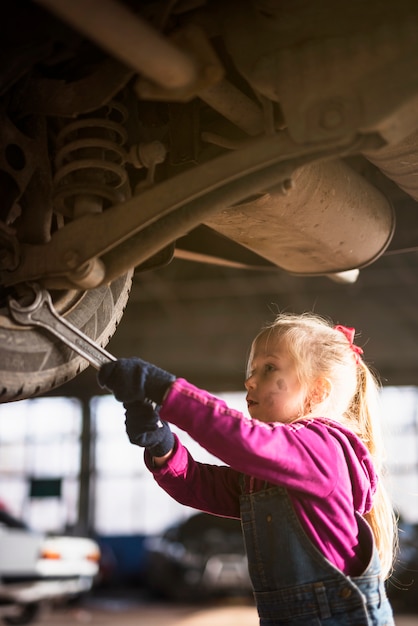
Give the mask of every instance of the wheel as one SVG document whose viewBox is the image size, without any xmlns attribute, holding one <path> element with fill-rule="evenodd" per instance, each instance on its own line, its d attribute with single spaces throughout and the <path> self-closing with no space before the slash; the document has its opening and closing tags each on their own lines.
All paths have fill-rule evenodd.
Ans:
<svg viewBox="0 0 418 626">
<path fill-rule="evenodd" d="M 0 402 L 10 402 L 32 397 L 49 391 L 72 379 L 88 366 L 88 362 L 69 348 L 61 341 L 46 330 L 20 326 L 12 321 L 8 313 L 6 296 L 1 302 L 0 313 Z M 74 291 L 51 293 L 56 310 L 79 329 L 103 346 L 107 344 L 114 333 L 121 318 L 130 293 L 133 271 L 116 279 L 111 285 L 104 285 L 92 290 L 82 292 Z"/>
<path fill-rule="evenodd" d="M 30 604 L 20 605 L 19 611 L 13 615 L 6 615 L 2 617 L 2 621 L 6 624 L 15 626 L 28 624 L 34 621 L 38 615 L 41 606 L 37 603 L 28 603 Z"/>
</svg>

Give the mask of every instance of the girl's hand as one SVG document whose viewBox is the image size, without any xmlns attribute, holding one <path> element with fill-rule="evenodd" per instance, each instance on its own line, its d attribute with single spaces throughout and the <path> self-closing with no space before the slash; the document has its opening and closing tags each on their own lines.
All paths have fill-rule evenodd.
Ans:
<svg viewBox="0 0 418 626">
<path fill-rule="evenodd" d="M 148 400 L 160 405 L 169 387 L 174 381 L 176 377 L 170 373 L 163 370 L 154 365 L 136 357 L 120 359 L 102 365 L 98 373 L 98 382 L 101 387 L 105 387 L 113 392 L 116 399 L 125 403 Z"/>
<path fill-rule="evenodd" d="M 165 458 L 172 450 L 174 446 L 174 437 L 167 422 L 162 422 L 159 417 L 158 408 L 148 401 L 139 401 L 131 403 L 124 404 L 126 410 L 125 414 L 126 418 L 125 423 L 127 433 L 131 443 L 147 449 L 153 457 Z"/>
</svg>

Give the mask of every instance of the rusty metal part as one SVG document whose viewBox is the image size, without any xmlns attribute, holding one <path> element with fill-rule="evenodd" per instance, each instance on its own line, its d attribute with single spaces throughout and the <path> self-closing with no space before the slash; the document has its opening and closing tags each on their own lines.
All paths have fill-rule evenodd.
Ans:
<svg viewBox="0 0 418 626">
<path fill-rule="evenodd" d="M 94 258 L 72 272 L 68 273 L 68 280 L 75 286 L 82 289 L 92 289 L 102 284 L 106 275 L 106 270 L 104 264 L 100 259 Z"/>
<path fill-rule="evenodd" d="M 13 180 L 16 187 L 16 199 L 18 199 L 24 190 L 37 167 L 36 158 L 36 150 L 37 146 L 35 141 L 27 136 L 16 127 L 2 110 L 0 110 L 0 121 L 2 150 L 0 152 L 0 170 L 6 174 Z"/>
<path fill-rule="evenodd" d="M 19 231 L 17 235 L 19 240 L 24 240 L 29 243 L 41 243 L 47 241 L 50 236 L 52 212 L 52 205 L 50 200 L 52 183 L 50 175 L 50 168 L 48 156 L 46 120 L 41 116 L 33 116 L 28 123 L 28 134 L 22 133 L 4 113 L 0 110 L 0 121 L 2 148 L 0 152 L 0 171 L 2 175 L 2 213 L 4 221 L 9 225 L 13 224 L 17 216 L 19 216 Z M 21 210 L 20 200 L 25 193 L 31 197 L 32 205 L 29 210 Z"/>
<path fill-rule="evenodd" d="M 118 121 L 108 118 L 116 117 L 124 122 L 127 117 L 127 109 L 120 102 L 110 102 L 106 107 L 107 117 L 95 115 L 72 122 L 63 127 L 57 137 L 57 151 L 55 161 L 56 173 L 54 179 L 54 205 L 57 212 L 70 216 L 74 219 L 78 219 L 84 215 L 101 213 L 105 206 L 112 205 L 130 196 L 130 187 L 125 165 L 129 157 L 124 147 L 127 137 L 124 126 Z M 101 259 L 93 257 L 80 265 L 78 254 L 73 250 L 66 251 L 64 259 L 69 271 L 67 275 L 68 281 L 78 288 L 91 289 L 101 285 L 106 275 L 105 267 Z"/>
<path fill-rule="evenodd" d="M 125 166 L 128 156 L 124 146 L 127 139 L 127 134 L 123 125 L 109 118 L 115 110 L 125 119 L 128 113 L 121 104 L 112 102 L 107 105 L 107 117 L 96 115 L 74 121 L 64 126 L 58 135 L 57 139 L 53 198 L 55 211 L 72 217 L 80 214 L 85 206 L 87 212 L 100 212 L 105 204 L 115 204 L 130 196 L 129 182 Z M 96 202 L 85 202 L 88 197 Z M 83 202 L 78 201 L 82 198 Z"/>
<path fill-rule="evenodd" d="M 34 300 L 28 305 L 23 305 L 14 298 L 9 298 L 9 311 L 14 321 L 23 326 L 37 326 L 46 329 L 83 357 L 98 370 L 102 365 L 110 361 L 116 361 L 115 357 L 69 322 L 55 310 L 49 293 L 36 284 L 31 284 L 30 286 L 34 293 Z"/>
<path fill-rule="evenodd" d="M 169 89 L 180 89 L 188 86 L 196 80 L 198 69 L 194 60 L 191 56 L 176 47 L 163 37 L 138 15 L 129 10 L 125 5 L 114 0 L 36 0 L 41 5 L 72 26 L 114 56 L 139 73 L 162 87 Z"/>
<path fill-rule="evenodd" d="M 265 258 L 292 273 L 305 274 L 328 274 L 356 268 L 371 262 L 385 250 L 392 238 L 395 223 L 392 207 L 382 193 L 340 160 L 328 160 L 307 165 L 293 173 L 287 185 L 272 190 L 255 200 L 230 207 L 204 221 L 206 225 L 255 252 L 262 253 Z M 269 231 L 274 231 L 274 237 L 266 236 Z"/>
<path fill-rule="evenodd" d="M 170 41 L 179 49 L 184 50 L 186 54 L 191 55 L 196 61 L 198 71 L 193 82 L 178 88 L 169 88 L 141 77 L 138 80 L 135 86 L 135 90 L 140 99 L 149 100 L 176 102 L 189 102 L 202 91 L 219 82 L 224 77 L 224 69 L 205 32 L 196 25 L 189 23 L 173 33 L 170 37 Z"/>
<path fill-rule="evenodd" d="M 385 146 L 377 151 L 364 153 L 364 155 L 369 161 L 375 165 L 389 178 L 413 198 L 418 201 L 418 130 L 398 143 Z"/>
<path fill-rule="evenodd" d="M 359 129 L 378 132 L 390 142 L 396 141 L 416 129 L 416 113 L 418 90 L 418 73 L 416 60 L 418 55 L 418 4 L 409 0 L 401 0 L 397 3 L 355 0 L 340 5 L 337 12 L 332 0 L 314 4 L 308 0 L 271 2 L 266 3 L 249 0 L 233 0 L 220 4 L 222 32 L 226 47 L 238 71 L 256 91 L 280 105 L 290 133 L 299 142 L 320 141 L 328 138 L 347 135 Z"/>
<path fill-rule="evenodd" d="M 135 167 L 139 169 L 144 167 L 148 169 L 154 167 L 158 164 L 163 163 L 167 155 L 167 148 L 161 141 L 155 140 L 148 142 L 144 142 L 131 146 L 129 153 L 129 162 Z"/>
<path fill-rule="evenodd" d="M 223 148 L 229 150 L 237 150 L 241 148 L 246 140 L 239 139 L 239 140 L 229 138 L 219 134 L 207 131 L 203 131 L 201 134 L 201 141 L 212 144 Z"/>
<path fill-rule="evenodd" d="M 339 154 L 357 153 L 378 146 L 381 138 L 375 136 L 355 137 L 348 141 L 336 141 L 308 147 L 295 144 L 285 132 L 277 136 L 255 139 L 237 154 L 229 153 L 211 161 L 210 166 L 206 163 L 184 172 L 154 187 L 145 190 L 139 195 L 98 215 L 86 215 L 67 224 L 53 235 L 50 242 L 43 246 L 22 246 L 21 264 L 15 272 L 1 272 L 1 279 L 6 286 L 29 280 L 54 280 L 66 285 L 65 276 L 79 268 L 93 258 L 102 258 L 106 266 L 106 281 L 132 267 L 138 265 L 166 245 L 206 220 L 213 214 L 235 203 L 242 202 L 251 195 L 270 188 L 291 178 L 294 171 L 313 161 L 334 157 Z M 370 241 L 366 251 L 362 245 L 359 254 L 345 259 L 347 267 L 333 262 L 334 252 L 330 252 L 327 269 L 334 272 L 364 265 L 381 252 L 391 232 L 387 232 L 383 240 Z M 273 246 L 278 233 L 282 232 L 281 222 L 276 215 L 268 225 L 268 232 Z M 346 233 L 345 244 L 348 249 L 356 249 L 359 224 Z M 314 259 L 310 258 L 310 268 L 320 273 L 326 271 L 323 259 L 314 266 Z M 247 223 L 250 232 L 263 217 L 255 215 Z M 374 227 L 380 234 L 381 215 L 376 214 Z M 233 240 L 238 238 L 239 228 L 233 235 Z M 383 219 L 385 225 L 388 219 L 385 212 Z M 85 235 L 94 232 L 94 238 Z M 264 242 L 259 253 L 263 255 Z M 347 212 L 346 219 L 351 219 Z"/>
<path fill-rule="evenodd" d="M 143 142 L 130 147 L 128 158 L 129 162 L 137 169 L 146 168 L 147 172 L 146 179 L 137 184 L 135 189 L 135 193 L 138 193 L 141 189 L 154 184 L 156 166 L 164 162 L 167 156 L 167 147 L 161 142 L 157 140 L 150 142 Z"/>
<path fill-rule="evenodd" d="M 199 92 L 198 96 L 211 107 L 249 135 L 254 136 L 261 134 L 264 128 L 263 112 L 257 104 L 231 83 L 225 79 Z"/>
<path fill-rule="evenodd" d="M 73 118 L 75 113 L 79 115 L 95 111 L 107 103 L 119 93 L 126 85 L 134 74 L 133 70 L 127 67 L 117 60 L 109 58 L 104 60 L 96 69 L 90 72 L 87 76 L 77 80 L 56 80 L 43 77 L 35 73 L 30 73 L 14 92 L 12 98 L 21 114 L 38 114 L 48 116 Z"/>
</svg>

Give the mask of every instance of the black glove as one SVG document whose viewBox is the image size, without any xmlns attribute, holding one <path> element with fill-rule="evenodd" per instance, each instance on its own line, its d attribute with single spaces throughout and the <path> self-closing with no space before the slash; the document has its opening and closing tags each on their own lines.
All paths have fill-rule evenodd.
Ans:
<svg viewBox="0 0 418 626">
<path fill-rule="evenodd" d="M 158 409 L 154 407 L 150 401 L 138 401 L 130 403 L 125 403 L 124 406 L 126 410 L 125 414 L 126 418 L 125 421 L 126 431 L 131 443 L 148 449 L 151 455 L 155 457 L 161 457 L 166 455 L 174 446 L 175 440 L 168 424 L 160 420 Z"/>
<path fill-rule="evenodd" d="M 165 393 L 176 377 L 173 375 L 137 357 L 120 359 L 102 365 L 98 373 L 98 381 L 101 387 L 105 387 L 112 391 L 116 399 L 122 402 L 130 403 L 135 401 L 148 399 L 158 404 L 162 403 Z"/>
</svg>

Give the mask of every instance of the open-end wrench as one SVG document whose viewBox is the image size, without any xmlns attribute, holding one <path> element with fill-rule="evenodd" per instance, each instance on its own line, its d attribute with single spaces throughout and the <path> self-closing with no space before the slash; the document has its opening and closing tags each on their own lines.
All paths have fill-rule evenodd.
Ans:
<svg viewBox="0 0 418 626">
<path fill-rule="evenodd" d="M 18 301 L 10 297 L 8 302 L 10 314 L 15 322 L 25 326 L 39 326 L 49 331 L 84 358 L 97 369 L 100 369 L 101 365 L 110 361 L 117 361 L 115 357 L 100 346 L 63 317 L 55 310 L 49 293 L 37 284 L 31 282 L 30 286 L 33 290 L 35 295 L 34 301 L 29 305 L 25 306 L 21 305 Z"/>
</svg>

